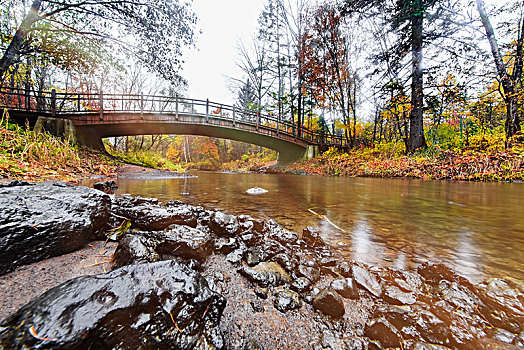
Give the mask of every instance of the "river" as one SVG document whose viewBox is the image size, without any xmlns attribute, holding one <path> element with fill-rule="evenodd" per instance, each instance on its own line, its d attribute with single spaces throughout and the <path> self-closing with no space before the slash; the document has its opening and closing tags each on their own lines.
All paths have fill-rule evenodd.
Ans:
<svg viewBox="0 0 524 350">
<path fill-rule="evenodd" d="M 195 178 L 157 179 L 119 179 L 117 195 L 125 193 L 158 198 L 163 201 L 174 199 L 235 214 L 247 214 L 260 219 L 274 219 L 285 228 L 301 233 L 306 225 L 320 228 L 323 238 L 350 259 L 381 266 L 388 265 L 410 270 L 426 261 L 443 263 L 452 267 L 460 274 L 476 282 L 492 277 L 507 277 L 524 280 L 524 184 L 451 182 L 395 179 L 311 177 L 307 176 L 198 172 L 194 172 Z M 261 195 L 249 195 L 244 191 L 257 185 L 269 191 Z M 330 222 L 312 212 L 325 216 Z"/>
</svg>

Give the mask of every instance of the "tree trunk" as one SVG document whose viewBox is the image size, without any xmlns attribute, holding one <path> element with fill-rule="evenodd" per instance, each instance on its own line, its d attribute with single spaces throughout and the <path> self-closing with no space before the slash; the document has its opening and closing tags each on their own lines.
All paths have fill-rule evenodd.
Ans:
<svg viewBox="0 0 524 350">
<path fill-rule="evenodd" d="M 415 6 L 417 10 L 412 19 L 412 91 L 411 102 L 412 108 L 410 118 L 410 124 L 409 145 L 408 152 L 412 153 L 420 148 L 425 148 L 426 144 L 423 127 L 423 103 L 424 99 L 423 90 L 423 72 L 422 61 L 423 55 L 422 51 L 423 45 L 423 20 L 421 0 L 417 0 Z"/>
<path fill-rule="evenodd" d="M 41 19 L 38 14 L 41 4 L 41 0 L 34 0 L 30 10 L 22 22 L 15 34 L 4 54 L 0 60 L 0 80 L 12 65 L 16 59 L 19 54 L 20 50 L 27 35 L 33 24 Z"/>
<path fill-rule="evenodd" d="M 506 146 L 508 145 L 507 141 L 514 135 L 521 130 L 518 109 L 518 95 L 516 92 L 517 82 L 520 78 L 522 73 L 523 57 L 523 52 L 522 48 L 524 33 L 524 25 L 520 28 L 517 46 L 517 56 L 515 60 L 514 74 L 513 77 L 509 75 L 503 60 L 492 25 L 487 14 L 483 0 L 476 0 L 478 10 L 481 20 L 486 32 L 487 37 L 495 63 L 498 75 L 500 79 L 504 94 L 504 98 L 506 105 L 506 121 L 505 125 L 506 137 Z"/>
</svg>

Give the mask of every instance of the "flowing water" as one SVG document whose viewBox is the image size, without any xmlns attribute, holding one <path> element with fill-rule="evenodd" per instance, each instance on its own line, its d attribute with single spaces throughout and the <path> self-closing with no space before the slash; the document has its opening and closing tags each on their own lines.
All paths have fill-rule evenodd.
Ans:
<svg viewBox="0 0 524 350">
<path fill-rule="evenodd" d="M 524 184 L 450 182 L 395 179 L 311 177 L 306 176 L 195 172 L 196 178 L 187 178 L 147 180 L 119 179 L 118 194 L 128 194 L 159 198 L 163 201 L 177 199 L 192 204 L 220 210 L 233 214 L 247 214 L 260 219 L 274 219 L 285 228 L 301 233 L 305 226 L 319 227 L 325 240 L 351 259 L 375 265 L 388 265 L 411 270 L 424 261 L 441 262 L 454 268 L 457 272 L 475 282 L 492 277 L 508 277 L 524 280 Z M 248 195 L 246 190 L 257 185 L 269 191 L 264 195 Z"/>
</svg>

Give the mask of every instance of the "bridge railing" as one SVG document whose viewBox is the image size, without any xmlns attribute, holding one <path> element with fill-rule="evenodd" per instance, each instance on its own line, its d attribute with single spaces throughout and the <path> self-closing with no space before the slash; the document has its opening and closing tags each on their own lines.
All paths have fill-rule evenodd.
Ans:
<svg viewBox="0 0 524 350">
<path fill-rule="evenodd" d="M 177 119 L 185 115 L 198 116 L 206 122 L 221 120 L 226 120 L 240 126 L 248 126 L 262 133 L 276 133 L 313 143 L 344 146 L 345 141 L 342 137 L 309 129 L 305 127 L 297 127 L 296 123 L 288 119 L 282 118 L 277 114 L 261 110 L 254 109 L 248 110 L 225 104 L 199 99 L 193 99 L 174 96 L 123 94 L 91 93 L 55 91 L 37 91 L 25 89 L 17 89 L 1 88 L 0 93 L 0 107 L 21 111 L 46 113 L 56 117 L 63 115 L 86 114 L 99 114 L 103 118 L 103 113 L 133 113 L 163 115 L 168 115 Z"/>
</svg>

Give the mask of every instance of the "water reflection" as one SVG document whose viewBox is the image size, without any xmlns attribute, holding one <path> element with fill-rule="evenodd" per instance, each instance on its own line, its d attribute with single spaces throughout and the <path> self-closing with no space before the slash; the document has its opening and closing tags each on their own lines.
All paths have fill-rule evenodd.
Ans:
<svg viewBox="0 0 524 350">
<path fill-rule="evenodd" d="M 120 179 L 118 193 L 155 197 L 164 200 L 176 199 L 237 214 L 248 214 L 261 219 L 273 218 L 287 228 L 300 232 L 307 226 L 318 227 L 329 242 L 337 247 L 349 258 L 380 265 L 390 265 L 411 269 L 425 261 L 444 262 L 452 266 L 461 274 L 475 281 L 492 276 L 508 276 L 524 280 L 524 216 L 522 212 L 524 201 L 524 184 L 437 182 L 413 180 L 356 178 L 328 178 L 279 175 L 213 173 L 195 173 L 199 178 L 147 180 Z M 262 187 L 270 191 L 264 195 L 254 196 L 244 193 L 247 189 L 256 186 Z M 327 217 L 344 231 L 339 230 L 310 212 L 310 208 Z"/>
</svg>

